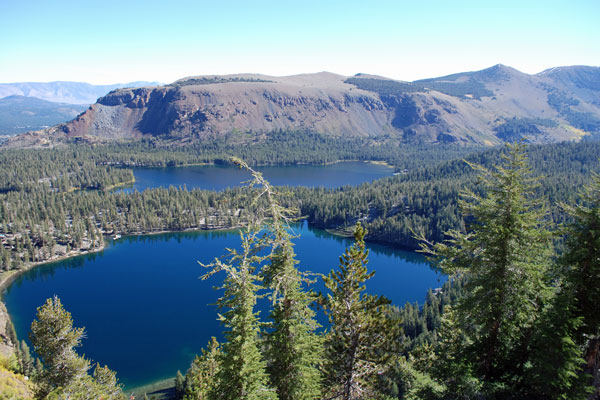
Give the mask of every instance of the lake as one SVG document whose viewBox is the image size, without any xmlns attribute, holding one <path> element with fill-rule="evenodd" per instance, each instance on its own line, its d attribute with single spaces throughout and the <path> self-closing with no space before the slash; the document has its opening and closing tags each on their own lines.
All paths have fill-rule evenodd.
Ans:
<svg viewBox="0 0 600 400">
<path fill-rule="evenodd" d="M 177 370 L 186 371 L 195 354 L 199 354 L 212 335 L 220 337 L 221 327 L 217 320 L 217 309 L 213 304 L 221 293 L 212 288 L 220 283 L 222 276 L 218 275 L 206 281 L 198 279 L 205 271 L 197 262 L 207 263 L 224 254 L 226 247 L 239 247 L 239 234 L 235 231 L 201 231 L 189 233 L 174 233 L 146 236 L 132 236 L 109 242 L 105 251 L 40 266 L 23 274 L 4 292 L 4 299 L 20 339 L 27 338 L 36 310 L 48 298 L 56 294 L 60 297 L 66 309 L 72 313 L 75 327 L 86 326 L 87 336 L 78 352 L 117 371 L 120 381 L 130 388 L 174 376 Z M 422 302 L 428 289 L 441 286 L 446 278 L 433 271 L 420 255 L 375 244 L 367 244 L 370 251 L 368 267 L 378 272 L 367 284 L 368 292 L 387 296 L 397 305 L 415 301 Z M 305 223 L 294 227 L 295 232 L 301 236 L 295 240 L 300 269 L 326 274 L 339 263 L 339 257 L 352 240 L 335 236 L 322 230 L 310 228 Z"/>
<path fill-rule="evenodd" d="M 293 165 L 257 167 L 256 170 L 260 171 L 271 184 L 276 185 L 303 186 L 332 188 L 348 185 L 355 185 L 392 175 L 394 168 L 385 165 L 363 162 L 340 162 L 335 164 L 325 165 Z M 133 168 L 136 182 L 132 185 L 120 190 L 129 191 L 135 190 L 142 191 L 149 188 L 174 186 L 178 187 L 186 185 L 188 189 L 196 188 L 211 190 L 221 190 L 239 185 L 252 178 L 249 173 L 234 166 L 203 165 L 199 166 L 153 168 Z"/>
</svg>

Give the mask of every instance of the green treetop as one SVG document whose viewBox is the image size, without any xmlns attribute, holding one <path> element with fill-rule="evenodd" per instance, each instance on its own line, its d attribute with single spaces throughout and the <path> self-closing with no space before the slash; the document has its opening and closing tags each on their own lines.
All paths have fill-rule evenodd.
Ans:
<svg viewBox="0 0 600 400">
<path fill-rule="evenodd" d="M 278 199 L 278 194 L 270 184 L 260 173 L 241 163 L 254 177 L 253 185 L 258 186 L 259 193 L 254 202 L 263 200 L 264 210 L 258 213 L 269 217 L 264 224 L 266 235 L 271 251 L 263 271 L 265 283 L 271 291 L 272 309 L 271 314 L 272 328 L 267 335 L 267 356 L 271 380 L 280 400 L 307 400 L 321 398 L 321 376 L 318 366 L 323 355 L 322 340 L 316 332 L 318 325 L 315 319 L 315 313 L 310 307 L 316 298 L 303 289 L 303 283 L 308 281 L 296 267 L 297 262 L 293 248 L 292 238 L 289 232 L 289 218 L 296 211 L 280 206 Z"/>
<path fill-rule="evenodd" d="M 458 356 L 466 363 L 473 365 L 474 374 L 488 384 L 484 389 L 489 395 L 510 391 L 522 384 L 522 380 L 531 355 L 530 347 L 536 321 L 545 302 L 551 294 L 547 286 L 549 265 L 552 246 L 544 223 L 545 217 L 544 209 L 534 197 L 535 179 L 529 177 L 530 171 L 527 165 L 523 145 L 508 146 L 508 152 L 503 157 L 503 164 L 491 171 L 477 165 L 472 165 L 480 174 L 479 184 L 486 191 L 483 197 L 469 190 L 462 194 L 460 205 L 466 220 L 467 232 L 451 231 L 447 242 L 434 245 L 424 245 L 425 251 L 436 256 L 440 268 L 447 274 L 464 274 L 466 278 L 465 294 L 457 308 L 458 323 L 469 344 Z"/>
<path fill-rule="evenodd" d="M 392 361 L 397 356 L 400 333 L 400 321 L 392 318 L 389 307 L 389 300 L 381 296 L 376 296 L 365 293 L 365 282 L 375 274 L 367 271 L 368 255 L 364 240 L 367 231 L 358 223 L 354 232 L 355 243 L 340 258 L 339 270 L 333 270 L 324 278 L 326 287 L 331 292 L 322 298 L 323 306 L 331 325 L 325 341 L 326 356 L 324 368 L 326 376 L 327 397 L 349 400 L 381 397 L 377 389 L 377 377 L 386 373 Z"/>
<path fill-rule="evenodd" d="M 43 371 L 35 375 L 36 391 L 35 395 L 37 399 L 57 400 L 67 398 L 74 400 L 86 400 L 100 398 L 107 400 L 120 400 L 124 398 L 115 373 L 106 367 L 96 365 L 93 376 L 87 375 L 90 368 L 90 362 L 76 353 L 75 348 L 79 346 L 84 335 L 84 328 L 74 328 L 71 314 L 64 309 L 59 298 L 55 296 L 37 309 L 37 319 L 32 323 L 30 337 L 36 352 L 42 360 L 44 365 Z"/>
<path fill-rule="evenodd" d="M 226 311 L 219 317 L 226 328 L 225 336 L 226 340 L 222 347 L 222 352 L 219 358 L 219 367 L 216 379 L 217 385 L 208 398 L 217 399 L 269 400 L 277 398 L 275 391 L 269 387 L 265 361 L 260 351 L 260 323 L 258 319 L 258 313 L 254 310 L 261 286 L 257 268 L 266 258 L 258 254 L 264 247 L 264 242 L 261 237 L 259 226 L 253 224 L 240 234 L 242 245 L 242 252 L 230 248 L 229 259 L 225 262 L 218 258 L 208 267 L 212 267 L 211 271 L 203 276 L 203 280 L 218 272 L 224 271 L 226 276 L 221 288 L 225 293 L 218 301 L 218 306 Z"/>
</svg>

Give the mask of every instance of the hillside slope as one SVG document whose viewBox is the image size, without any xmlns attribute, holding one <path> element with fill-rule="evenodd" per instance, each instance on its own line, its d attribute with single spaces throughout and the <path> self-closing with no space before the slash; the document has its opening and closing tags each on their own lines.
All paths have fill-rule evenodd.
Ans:
<svg viewBox="0 0 600 400">
<path fill-rule="evenodd" d="M 151 137 L 184 143 L 235 134 L 238 139 L 249 134 L 254 137 L 277 130 L 300 130 L 317 132 L 328 135 L 423 142 L 460 142 L 491 145 L 523 138 L 534 143 L 576 140 L 589 133 L 600 131 L 600 93 L 597 67 L 563 67 L 535 75 L 528 75 L 506 66 L 498 65 L 487 69 L 408 83 L 367 75 L 358 75 L 350 78 L 325 72 L 284 77 L 243 74 L 239 75 L 189 77 L 164 86 L 114 90 L 100 99 L 75 120 L 40 132 L 26 134 L 9 142 L 8 146 L 33 146 L 52 145 L 65 139 L 80 138 L 91 141 L 130 139 Z"/>
</svg>

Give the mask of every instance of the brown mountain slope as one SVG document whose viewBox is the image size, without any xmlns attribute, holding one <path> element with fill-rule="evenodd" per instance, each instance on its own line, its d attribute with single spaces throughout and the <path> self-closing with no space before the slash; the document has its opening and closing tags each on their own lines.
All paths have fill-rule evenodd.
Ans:
<svg viewBox="0 0 600 400">
<path fill-rule="evenodd" d="M 487 69 L 408 83 L 362 74 L 350 78 L 325 72 L 284 77 L 245 74 L 220 76 L 203 76 L 186 78 L 165 86 L 115 90 L 102 98 L 74 120 L 43 131 L 22 135 L 8 141 L 7 146 L 51 145 L 69 138 L 80 138 L 91 141 L 139 138 L 149 136 L 184 142 L 213 138 L 232 132 L 262 133 L 277 130 L 308 130 L 336 136 L 389 137 L 407 141 L 434 142 L 456 141 L 489 145 L 525 137 L 533 143 L 577 139 L 588 132 L 600 131 L 600 105 L 598 101 L 598 67 L 589 67 L 583 72 L 573 70 L 580 67 L 561 67 L 559 72 L 528 75 L 500 64 Z"/>
</svg>

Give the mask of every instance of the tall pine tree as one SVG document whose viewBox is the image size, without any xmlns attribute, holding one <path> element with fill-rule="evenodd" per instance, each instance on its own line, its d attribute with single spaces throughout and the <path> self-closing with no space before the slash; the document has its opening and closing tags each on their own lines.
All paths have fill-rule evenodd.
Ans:
<svg viewBox="0 0 600 400">
<path fill-rule="evenodd" d="M 225 293 L 218 301 L 218 306 L 226 311 L 219 317 L 226 328 L 225 336 L 226 340 L 222 347 L 215 387 L 210 394 L 209 399 L 229 400 L 268 400 L 277 398 L 275 391 L 270 387 L 266 370 L 266 363 L 260 351 L 261 342 L 260 333 L 261 327 L 255 307 L 262 284 L 256 268 L 266 259 L 260 253 L 265 243 L 260 234 L 260 226 L 253 224 L 240 233 L 242 248 L 241 252 L 231 248 L 228 261 L 217 259 L 210 265 L 211 271 L 204 275 L 203 280 L 218 272 L 224 271 L 226 276 L 221 287 Z"/>
<path fill-rule="evenodd" d="M 325 382 L 328 398 L 340 398 L 344 400 L 380 398 L 377 382 L 379 376 L 386 373 L 392 362 L 398 354 L 401 333 L 400 322 L 392 317 L 389 302 L 386 298 L 365 293 L 367 280 L 371 278 L 375 272 L 368 272 L 366 265 L 368 261 L 368 251 L 365 246 L 364 238 L 367 231 L 358 223 L 354 232 L 355 243 L 341 256 L 339 269 L 333 270 L 324 278 L 327 289 L 331 292 L 322 298 L 323 307 L 328 317 L 331 327 L 326 336 Z"/>
<path fill-rule="evenodd" d="M 536 179 L 530 177 L 523 144 L 508 145 L 508 152 L 503 157 L 503 164 L 491 171 L 479 165 L 472 165 L 480 174 L 479 183 L 485 191 L 483 197 L 469 190 L 461 195 L 460 205 L 467 224 L 466 232 L 452 231 L 448 233 L 450 239 L 445 243 L 424 245 L 424 251 L 434 255 L 441 269 L 447 274 L 464 274 L 466 278 L 465 294 L 457 308 L 458 324 L 470 344 L 459 356 L 466 365 L 471 364 L 475 376 L 484 382 L 484 391 L 490 396 L 507 396 L 523 385 L 523 377 L 531 356 L 531 343 L 536 321 L 544 304 L 550 296 L 547 281 L 552 246 L 544 223 L 545 215 L 544 209 L 535 196 Z M 469 365 L 463 367 L 471 370 Z"/>
<path fill-rule="evenodd" d="M 573 223 L 568 227 L 566 244 L 567 249 L 561 259 L 561 263 L 564 267 L 563 273 L 567 290 L 573 294 L 574 308 L 573 312 L 582 319 L 578 332 L 577 342 L 583 345 L 585 341 L 585 336 L 596 336 L 600 334 L 600 313 L 598 309 L 600 302 L 600 245 L 600 175 L 594 175 L 592 183 L 584 188 L 580 196 L 580 204 L 574 207 L 566 207 L 566 211 L 573 219 Z"/>
<path fill-rule="evenodd" d="M 545 314 L 536 343 L 534 365 L 531 371 L 531 379 L 538 391 L 553 398 L 570 399 L 586 399 L 590 391 L 589 383 L 596 383 L 596 394 L 600 393 L 599 353 L 590 354 L 591 344 L 596 343 L 600 340 L 600 318 L 598 308 L 600 301 L 600 217 L 600 177 L 595 175 L 591 184 L 585 187 L 580 195 L 580 203 L 575 206 L 564 206 L 566 211 L 573 219 L 566 229 L 566 249 L 559 260 L 559 270 L 556 275 L 560 278 L 557 295 Z M 583 349 L 587 348 L 589 359 L 584 359 Z M 589 379 L 589 374 L 593 374 L 593 379 Z"/>
<path fill-rule="evenodd" d="M 308 280 L 296 267 L 297 262 L 293 248 L 292 238 L 289 232 L 289 220 L 296 212 L 280 205 L 278 193 L 262 175 L 238 160 L 238 164 L 253 173 L 253 186 L 257 188 L 258 194 L 253 203 L 259 205 L 258 214 L 267 217 L 263 224 L 266 234 L 265 238 L 271 250 L 263 270 L 264 284 L 271 290 L 272 310 L 270 315 L 272 320 L 271 328 L 266 337 L 266 356 L 269 363 L 268 369 L 272 383 L 280 400 L 307 400 L 321 398 L 321 376 L 318 366 L 321 360 L 323 351 L 321 338 L 316 332 L 318 325 L 315 319 L 315 312 L 310 308 L 315 299 L 303 286 Z"/>
</svg>

